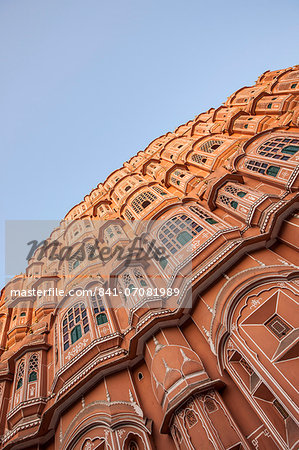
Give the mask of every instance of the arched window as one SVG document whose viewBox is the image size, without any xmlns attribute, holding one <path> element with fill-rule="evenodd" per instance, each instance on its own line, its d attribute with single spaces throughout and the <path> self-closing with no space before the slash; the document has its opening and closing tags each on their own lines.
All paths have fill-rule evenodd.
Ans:
<svg viewBox="0 0 299 450">
<path fill-rule="evenodd" d="M 28 382 L 32 382 L 37 380 L 38 370 L 38 355 L 36 354 L 32 354 L 30 357 L 29 361 L 28 372 Z"/>
<path fill-rule="evenodd" d="M 258 154 L 259 154 L 268 158 L 271 158 L 279 160 L 288 160 L 299 151 L 299 139 L 291 138 L 278 137 L 274 138 L 268 140 L 261 145 L 258 150 Z"/>
<path fill-rule="evenodd" d="M 179 250 L 190 241 L 193 237 L 198 235 L 203 229 L 199 224 L 183 213 L 182 215 L 177 215 L 168 220 L 160 229 L 158 235 L 159 239 L 172 254 L 176 253 Z"/>
<path fill-rule="evenodd" d="M 24 370 L 25 364 L 23 359 L 19 364 L 17 372 L 16 383 L 16 390 L 20 389 L 23 385 L 24 374 Z"/>
<path fill-rule="evenodd" d="M 132 201 L 131 205 L 134 211 L 139 214 L 140 213 L 153 202 L 157 199 L 156 195 L 150 192 L 144 192 L 140 194 Z"/>
<path fill-rule="evenodd" d="M 195 413 L 191 409 L 187 409 L 185 413 L 185 416 L 188 426 L 191 427 L 197 423 L 198 421 L 198 420 Z"/>
<path fill-rule="evenodd" d="M 96 294 L 91 296 L 91 301 L 93 309 L 94 315 L 95 313 L 97 325 L 101 325 L 108 322 L 108 319 L 105 310 L 105 306 L 104 306 L 102 297 L 97 292 Z"/>
<path fill-rule="evenodd" d="M 129 444 L 129 450 L 138 450 L 139 448 L 136 442 L 135 441 L 131 441 Z"/>
<path fill-rule="evenodd" d="M 150 286 L 150 284 L 142 268 L 129 268 L 119 277 L 121 291 L 125 301 L 125 305 L 129 299 L 134 304 L 139 301 L 140 297 L 146 294 L 140 294 L 141 288 L 145 288 Z M 142 289 L 143 293 L 146 289 Z"/>
<path fill-rule="evenodd" d="M 86 309 L 83 303 L 79 303 L 70 308 L 69 309 L 64 316 L 62 324 L 63 328 L 63 340 L 64 350 L 67 350 L 71 344 L 75 343 L 76 341 L 82 337 L 82 333 L 86 334 L 89 330 L 89 325 L 87 313 Z"/>
</svg>

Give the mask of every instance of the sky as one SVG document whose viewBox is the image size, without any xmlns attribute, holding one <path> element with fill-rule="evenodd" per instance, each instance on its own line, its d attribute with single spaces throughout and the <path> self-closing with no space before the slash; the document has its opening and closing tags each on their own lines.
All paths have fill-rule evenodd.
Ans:
<svg viewBox="0 0 299 450">
<path fill-rule="evenodd" d="M 13 221 L 36 220 L 59 220 L 100 182 L 132 156 L 147 146 L 152 140 L 210 108 L 219 106 L 232 93 L 240 87 L 253 84 L 262 72 L 299 64 L 298 27 L 299 2 L 292 0 L 227 1 L 129 0 L 0 0 L 0 143 L 1 153 L 0 282 L 5 277 L 5 222 L 9 228 Z M 53 221 L 43 227 L 52 227 Z"/>
</svg>

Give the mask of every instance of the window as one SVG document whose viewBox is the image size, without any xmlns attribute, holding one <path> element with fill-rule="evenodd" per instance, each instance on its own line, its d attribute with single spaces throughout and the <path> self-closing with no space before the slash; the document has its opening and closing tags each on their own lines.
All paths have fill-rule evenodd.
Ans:
<svg viewBox="0 0 299 450">
<path fill-rule="evenodd" d="M 134 274 L 137 280 L 142 287 L 146 287 L 147 285 L 147 284 L 143 275 L 139 269 L 135 269 L 134 272 Z"/>
<path fill-rule="evenodd" d="M 29 361 L 28 374 L 28 382 L 32 382 L 37 380 L 38 364 L 38 355 L 36 354 L 32 354 L 30 357 Z"/>
<path fill-rule="evenodd" d="M 224 188 L 225 191 L 230 193 L 234 195 L 236 195 L 242 198 L 245 196 L 246 196 L 247 193 L 243 191 L 239 188 L 235 186 L 231 185 L 229 185 Z"/>
<path fill-rule="evenodd" d="M 271 109 L 272 107 L 272 103 L 269 103 L 267 106 L 268 109 Z"/>
<path fill-rule="evenodd" d="M 213 413 L 214 412 L 218 409 L 216 404 L 214 400 L 211 398 L 209 397 L 205 399 L 204 404 L 205 407 L 209 413 Z"/>
<path fill-rule="evenodd" d="M 24 374 L 24 370 L 25 364 L 23 359 L 19 364 L 17 372 L 16 385 L 16 390 L 20 389 L 22 387 L 23 383 Z"/>
<path fill-rule="evenodd" d="M 153 254 L 155 260 L 158 261 L 162 269 L 165 269 L 166 265 L 167 267 L 168 262 L 167 258 L 163 256 L 161 257 L 156 254 L 156 253 L 155 251 L 154 256 Z"/>
<path fill-rule="evenodd" d="M 288 160 L 299 151 L 299 139 L 293 138 L 288 138 L 279 137 L 273 138 L 268 140 L 261 145 L 258 150 L 258 154 L 259 154 L 268 158 L 271 158 L 279 160 Z"/>
<path fill-rule="evenodd" d="M 195 153 L 195 154 L 192 155 L 191 160 L 196 163 L 201 164 L 205 164 L 207 160 L 208 159 L 200 155 Z"/>
<path fill-rule="evenodd" d="M 69 270 L 70 271 L 74 270 L 76 268 L 80 265 L 81 261 L 80 258 L 82 258 L 82 252 L 78 252 L 80 253 L 76 255 L 70 259 L 68 264 Z"/>
<path fill-rule="evenodd" d="M 197 423 L 197 418 L 195 414 L 192 410 L 188 409 L 185 414 L 185 416 L 188 426 L 191 427 Z"/>
<path fill-rule="evenodd" d="M 108 321 L 107 317 L 105 313 L 102 313 L 98 314 L 96 318 L 97 320 L 97 325 L 101 325 L 107 323 Z"/>
<path fill-rule="evenodd" d="M 166 192 L 161 188 L 157 186 L 154 186 L 152 189 L 156 191 L 158 193 L 163 196 L 168 194 L 166 193 L 168 192 Z"/>
<path fill-rule="evenodd" d="M 200 150 L 207 153 L 213 153 L 213 151 L 217 149 L 225 141 L 217 140 L 209 140 L 200 146 Z"/>
<path fill-rule="evenodd" d="M 93 311 L 96 317 L 97 325 L 101 325 L 108 322 L 108 319 L 105 310 L 105 306 L 104 306 L 102 297 L 97 293 L 97 294 L 91 296 L 91 300 Z"/>
<path fill-rule="evenodd" d="M 162 269 L 165 269 L 166 265 L 167 267 L 168 262 L 167 258 L 163 257 L 162 256 L 159 260 L 160 265 Z"/>
<path fill-rule="evenodd" d="M 244 127 L 246 130 L 248 128 L 248 124 L 245 124 Z"/>
<path fill-rule="evenodd" d="M 139 214 L 141 212 L 153 202 L 157 199 L 156 195 L 150 192 L 145 192 L 140 194 L 132 201 L 131 205 L 134 211 Z"/>
<path fill-rule="evenodd" d="M 19 315 L 22 317 L 26 316 L 26 314 L 27 313 L 23 312 Z"/>
<path fill-rule="evenodd" d="M 299 146 L 290 145 L 285 147 L 281 150 L 282 153 L 287 154 L 292 156 L 296 154 L 298 152 L 299 148 Z"/>
<path fill-rule="evenodd" d="M 250 160 L 245 162 L 245 167 L 251 171 L 253 171 L 259 173 L 264 174 L 275 177 L 278 173 L 280 169 L 280 167 L 276 166 L 269 166 L 269 164 L 260 161 L 254 160 Z"/>
<path fill-rule="evenodd" d="M 72 344 L 76 342 L 76 341 L 82 337 L 81 325 L 76 325 L 71 331 L 71 342 Z"/>
<path fill-rule="evenodd" d="M 85 335 L 89 330 L 89 325 L 87 313 L 84 303 L 79 303 L 70 308 L 64 316 L 62 324 L 63 330 L 63 342 L 64 350 L 68 350 L 70 343 L 72 344 L 82 337 L 82 328 Z"/>
<path fill-rule="evenodd" d="M 266 174 L 270 176 L 276 177 L 280 169 L 280 167 L 276 166 L 269 166 L 266 171 Z"/>
<path fill-rule="evenodd" d="M 129 296 L 131 300 L 132 300 L 134 304 L 139 300 L 139 291 L 136 291 L 136 289 L 144 288 L 149 286 L 149 282 L 142 268 L 128 268 L 120 277 L 121 289 L 123 291 L 125 302 L 127 302 Z M 129 294 L 133 293 L 133 295 Z M 141 296 L 144 294 L 140 294 Z"/>
<path fill-rule="evenodd" d="M 291 85 L 291 89 L 295 89 L 297 85 L 297 83 L 295 83 Z"/>
<path fill-rule="evenodd" d="M 237 209 L 238 205 L 238 202 L 237 202 L 230 197 L 229 197 L 225 195 L 220 195 L 219 198 L 220 202 L 229 207 L 234 208 L 232 209 Z"/>
<path fill-rule="evenodd" d="M 192 240 L 192 235 L 186 231 L 183 231 L 177 235 L 177 239 L 182 246 L 183 246 L 191 240 Z"/>
<path fill-rule="evenodd" d="M 292 329 L 292 327 L 285 322 L 279 315 L 275 314 L 270 320 L 265 323 L 265 325 L 279 340 L 283 339 L 286 335 L 290 333 Z"/>
<path fill-rule="evenodd" d="M 190 241 L 193 237 L 198 235 L 203 229 L 199 224 L 183 213 L 182 215 L 177 215 L 168 220 L 160 229 L 158 235 L 159 239 L 172 254 L 176 253 L 179 250 Z"/>
<path fill-rule="evenodd" d="M 134 216 L 133 216 L 129 210 L 126 210 L 124 214 L 126 218 L 127 219 L 131 221 L 135 220 Z"/>
</svg>

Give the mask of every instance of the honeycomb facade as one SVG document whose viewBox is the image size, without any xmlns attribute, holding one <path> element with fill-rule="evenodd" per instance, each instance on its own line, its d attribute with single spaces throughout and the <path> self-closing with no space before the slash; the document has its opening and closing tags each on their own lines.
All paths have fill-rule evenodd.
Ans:
<svg viewBox="0 0 299 450">
<path fill-rule="evenodd" d="M 295 449 L 298 445 L 296 370 L 298 354 L 298 316 L 295 311 L 299 287 L 298 255 L 299 121 L 299 66 L 262 74 L 254 86 L 239 89 L 221 106 L 198 115 L 195 119 L 156 139 L 107 178 L 69 212 L 48 240 L 76 249 L 75 256 L 64 260 L 49 259 L 49 252 L 40 257 L 38 250 L 32 255 L 25 274 L 14 277 L 1 292 L 0 423 L 1 449 L 131 449 Z M 126 249 L 135 238 L 143 251 L 148 245 L 148 235 L 166 251 L 166 255 L 137 260 L 128 265 L 114 255 L 108 260 L 78 257 L 83 245 L 90 257 L 95 240 L 100 250 L 105 247 Z M 21 295 L 33 289 L 47 291 L 48 295 Z M 97 295 L 83 293 L 96 288 L 102 289 Z M 149 287 L 152 294 L 140 295 Z M 59 291 L 69 293 L 60 297 Z"/>
</svg>

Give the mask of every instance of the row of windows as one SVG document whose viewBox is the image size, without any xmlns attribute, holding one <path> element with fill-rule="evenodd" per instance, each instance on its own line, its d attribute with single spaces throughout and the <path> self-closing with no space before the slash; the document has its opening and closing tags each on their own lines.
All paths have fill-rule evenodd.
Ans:
<svg viewBox="0 0 299 450">
<path fill-rule="evenodd" d="M 278 166 L 270 165 L 267 163 L 256 160 L 250 160 L 245 162 L 245 167 L 251 171 L 263 174 L 274 177 L 276 177 L 279 172 L 281 168 Z"/>
</svg>

